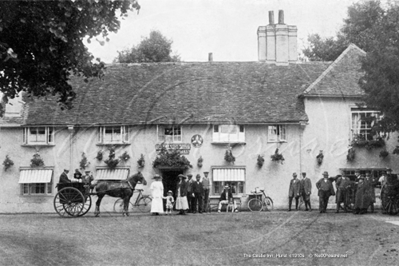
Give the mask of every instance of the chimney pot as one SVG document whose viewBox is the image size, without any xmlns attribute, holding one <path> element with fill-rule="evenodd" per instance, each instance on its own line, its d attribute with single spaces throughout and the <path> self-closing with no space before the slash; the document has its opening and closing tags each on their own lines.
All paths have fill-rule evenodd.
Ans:
<svg viewBox="0 0 399 266">
<path fill-rule="evenodd" d="M 269 11 L 269 25 L 274 25 L 274 12 L 273 11 Z"/>
<path fill-rule="evenodd" d="M 208 56 L 208 60 L 209 62 L 213 62 L 213 53 L 209 53 Z"/>
<path fill-rule="evenodd" d="M 279 13 L 278 24 L 284 24 L 284 11 L 283 10 L 279 10 Z"/>
</svg>

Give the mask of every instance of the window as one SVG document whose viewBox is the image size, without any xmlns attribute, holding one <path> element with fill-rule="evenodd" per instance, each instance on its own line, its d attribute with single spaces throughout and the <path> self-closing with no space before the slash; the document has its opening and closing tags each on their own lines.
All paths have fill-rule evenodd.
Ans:
<svg viewBox="0 0 399 266">
<path fill-rule="evenodd" d="M 352 108 L 351 111 L 351 124 L 352 138 L 356 137 L 363 140 L 372 140 L 374 136 L 371 130 L 375 120 L 378 120 L 379 116 L 379 112 L 375 111 L 372 111 L 359 108 Z"/>
<path fill-rule="evenodd" d="M 120 144 L 127 143 L 128 141 L 128 132 L 126 127 L 124 126 L 115 126 L 111 127 L 100 127 L 99 130 L 99 137 L 98 142 L 104 144 Z"/>
<path fill-rule="evenodd" d="M 232 194 L 243 194 L 245 185 L 245 168 L 241 168 L 236 167 L 236 168 L 212 168 L 213 194 L 220 194 L 224 191 L 224 186 L 229 185 L 232 190 Z"/>
<path fill-rule="evenodd" d="M 275 125 L 273 126 L 268 126 L 268 142 L 285 142 L 286 140 L 286 126 L 284 125 Z"/>
<path fill-rule="evenodd" d="M 167 143 L 176 142 L 181 142 L 182 140 L 182 127 L 180 126 L 158 126 L 158 141 L 161 142 L 169 142 Z"/>
<path fill-rule="evenodd" d="M 342 175 L 347 176 L 353 179 L 354 179 L 355 175 L 355 172 L 358 171 L 361 175 L 365 175 L 366 173 L 370 173 L 371 177 L 375 180 L 378 180 L 382 175 L 382 173 L 391 171 L 387 168 L 346 168 L 344 169 L 340 169 L 342 173 Z"/>
<path fill-rule="evenodd" d="M 20 171 L 20 177 L 19 182 L 21 185 L 21 195 L 48 195 L 52 193 L 52 179 L 53 169 L 24 169 Z"/>
<path fill-rule="evenodd" d="M 24 143 L 27 144 L 36 144 L 47 145 L 54 144 L 54 129 L 51 127 L 30 127 L 24 129 Z"/>
<path fill-rule="evenodd" d="M 213 142 L 245 142 L 245 130 L 243 125 L 214 125 L 213 128 Z"/>
</svg>

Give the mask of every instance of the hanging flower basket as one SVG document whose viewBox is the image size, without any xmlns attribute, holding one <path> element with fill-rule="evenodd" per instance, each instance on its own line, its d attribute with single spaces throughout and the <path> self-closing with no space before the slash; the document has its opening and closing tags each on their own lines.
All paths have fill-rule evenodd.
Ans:
<svg viewBox="0 0 399 266">
<path fill-rule="evenodd" d="M 6 155 L 6 157 L 4 161 L 3 160 L 4 170 L 6 171 L 12 166 L 14 165 L 14 162 L 10 159 L 8 155 Z"/>
<path fill-rule="evenodd" d="M 348 148 L 347 161 L 349 162 L 353 162 L 355 158 L 355 150 L 352 146 L 349 150 Z"/>
<path fill-rule="evenodd" d="M 226 150 L 224 158 L 226 162 L 227 161 L 229 163 L 234 163 L 235 161 L 235 157 L 233 156 L 231 147 L 230 147 Z"/>
<path fill-rule="evenodd" d="M 88 162 L 87 157 L 86 158 L 84 151 L 82 154 L 82 158 L 80 162 L 79 163 L 80 169 L 84 170 L 89 166 L 90 162 Z"/>
<path fill-rule="evenodd" d="M 172 168 L 185 169 L 192 168 L 192 166 L 188 159 L 184 156 L 180 154 L 179 150 L 176 150 L 178 149 L 168 151 L 165 147 L 166 146 L 162 145 L 159 155 L 156 157 L 152 164 L 154 168 Z"/>
<path fill-rule="evenodd" d="M 203 165 L 203 160 L 202 156 L 200 156 L 197 161 L 197 165 L 200 169 Z"/>
<path fill-rule="evenodd" d="M 258 155 L 257 159 L 257 163 L 258 167 L 262 167 L 264 163 L 265 159 L 264 160 L 264 156 Z"/>
<path fill-rule="evenodd" d="M 366 140 L 363 136 L 359 135 L 355 135 L 351 143 L 351 146 L 360 148 L 364 147 L 369 150 L 373 149 L 374 148 L 380 148 L 385 146 L 385 142 L 383 138 L 381 137 L 377 137 L 376 139 L 370 140 Z"/>
<path fill-rule="evenodd" d="M 119 157 L 121 161 L 125 162 L 129 160 L 130 158 L 130 156 L 126 151 Z"/>
<path fill-rule="evenodd" d="M 392 153 L 395 154 L 399 154 L 399 146 L 396 146 Z"/>
<path fill-rule="evenodd" d="M 109 154 L 109 158 L 103 162 L 111 169 L 112 169 L 116 168 L 120 161 L 119 159 L 115 159 L 115 152 L 114 148 L 111 148 Z"/>
<path fill-rule="evenodd" d="M 98 161 L 102 161 L 103 159 L 103 152 L 102 151 L 98 151 L 96 158 Z"/>
<path fill-rule="evenodd" d="M 142 168 L 145 166 L 145 161 L 144 156 L 142 153 L 141 156 L 139 160 L 137 162 L 139 167 Z"/>
<path fill-rule="evenodd" d="M 285 160 L 283 156 L 283 155 L 278 153 L 279 149 L 278 148 L 274 151 L 276 152 L 272 155 L 271 156 L 272 161 L 276 161 L 281 163 L 282 165 L 284 161 Z"/>
<path fill-rule="evenodd" d="M 42 167 L 44 166 L 44 162 L 41 157 L 40 154 L 36 153 L 37 154 L 34 154 L 32 159 L 31 160 L 31 165 L 29 166 L 34 167 Z"/>
<path fill-rule="evenodd" d="M 318 165 L 321 165 L 322 163 L 324 158 L 323 151 L 320 151 L 318 155 L 317 154 L 316 158 Z"/>
<path fill-rule="evenodd" d="M 383 159 L 387 157 L 389 154 L 390 153 L 386 150 L 382 150 L 379 155 L 379 157 Z"/>
</svg>

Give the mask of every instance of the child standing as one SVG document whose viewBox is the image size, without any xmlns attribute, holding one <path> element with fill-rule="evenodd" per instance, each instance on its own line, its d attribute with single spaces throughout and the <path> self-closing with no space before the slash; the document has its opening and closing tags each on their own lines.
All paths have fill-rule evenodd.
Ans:
<svg viewBox="0 0 399 266">
<path fill-rule="evenodd" d="M 166 200 L 166 212 L 167 214 L 171 214 L 172 212 L 174 202 L 173 193 L 170 189 L 167 193 Z"/>
</svg>

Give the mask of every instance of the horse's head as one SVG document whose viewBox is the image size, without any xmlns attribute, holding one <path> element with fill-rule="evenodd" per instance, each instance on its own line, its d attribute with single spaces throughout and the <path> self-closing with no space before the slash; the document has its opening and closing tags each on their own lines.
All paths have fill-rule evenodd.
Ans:
<svg viewBox="0 0 399 266">
<path fill-rule="evenodd" d="M 135 184 L 140 183 L 144 184 L 142 185 L 147 185 L 147 182 L 144 177 L 142 173 L 140 172 L 137 173 L 133 175 L 128 178 L 129 181 L 135 183 Z"/>
</svg>

